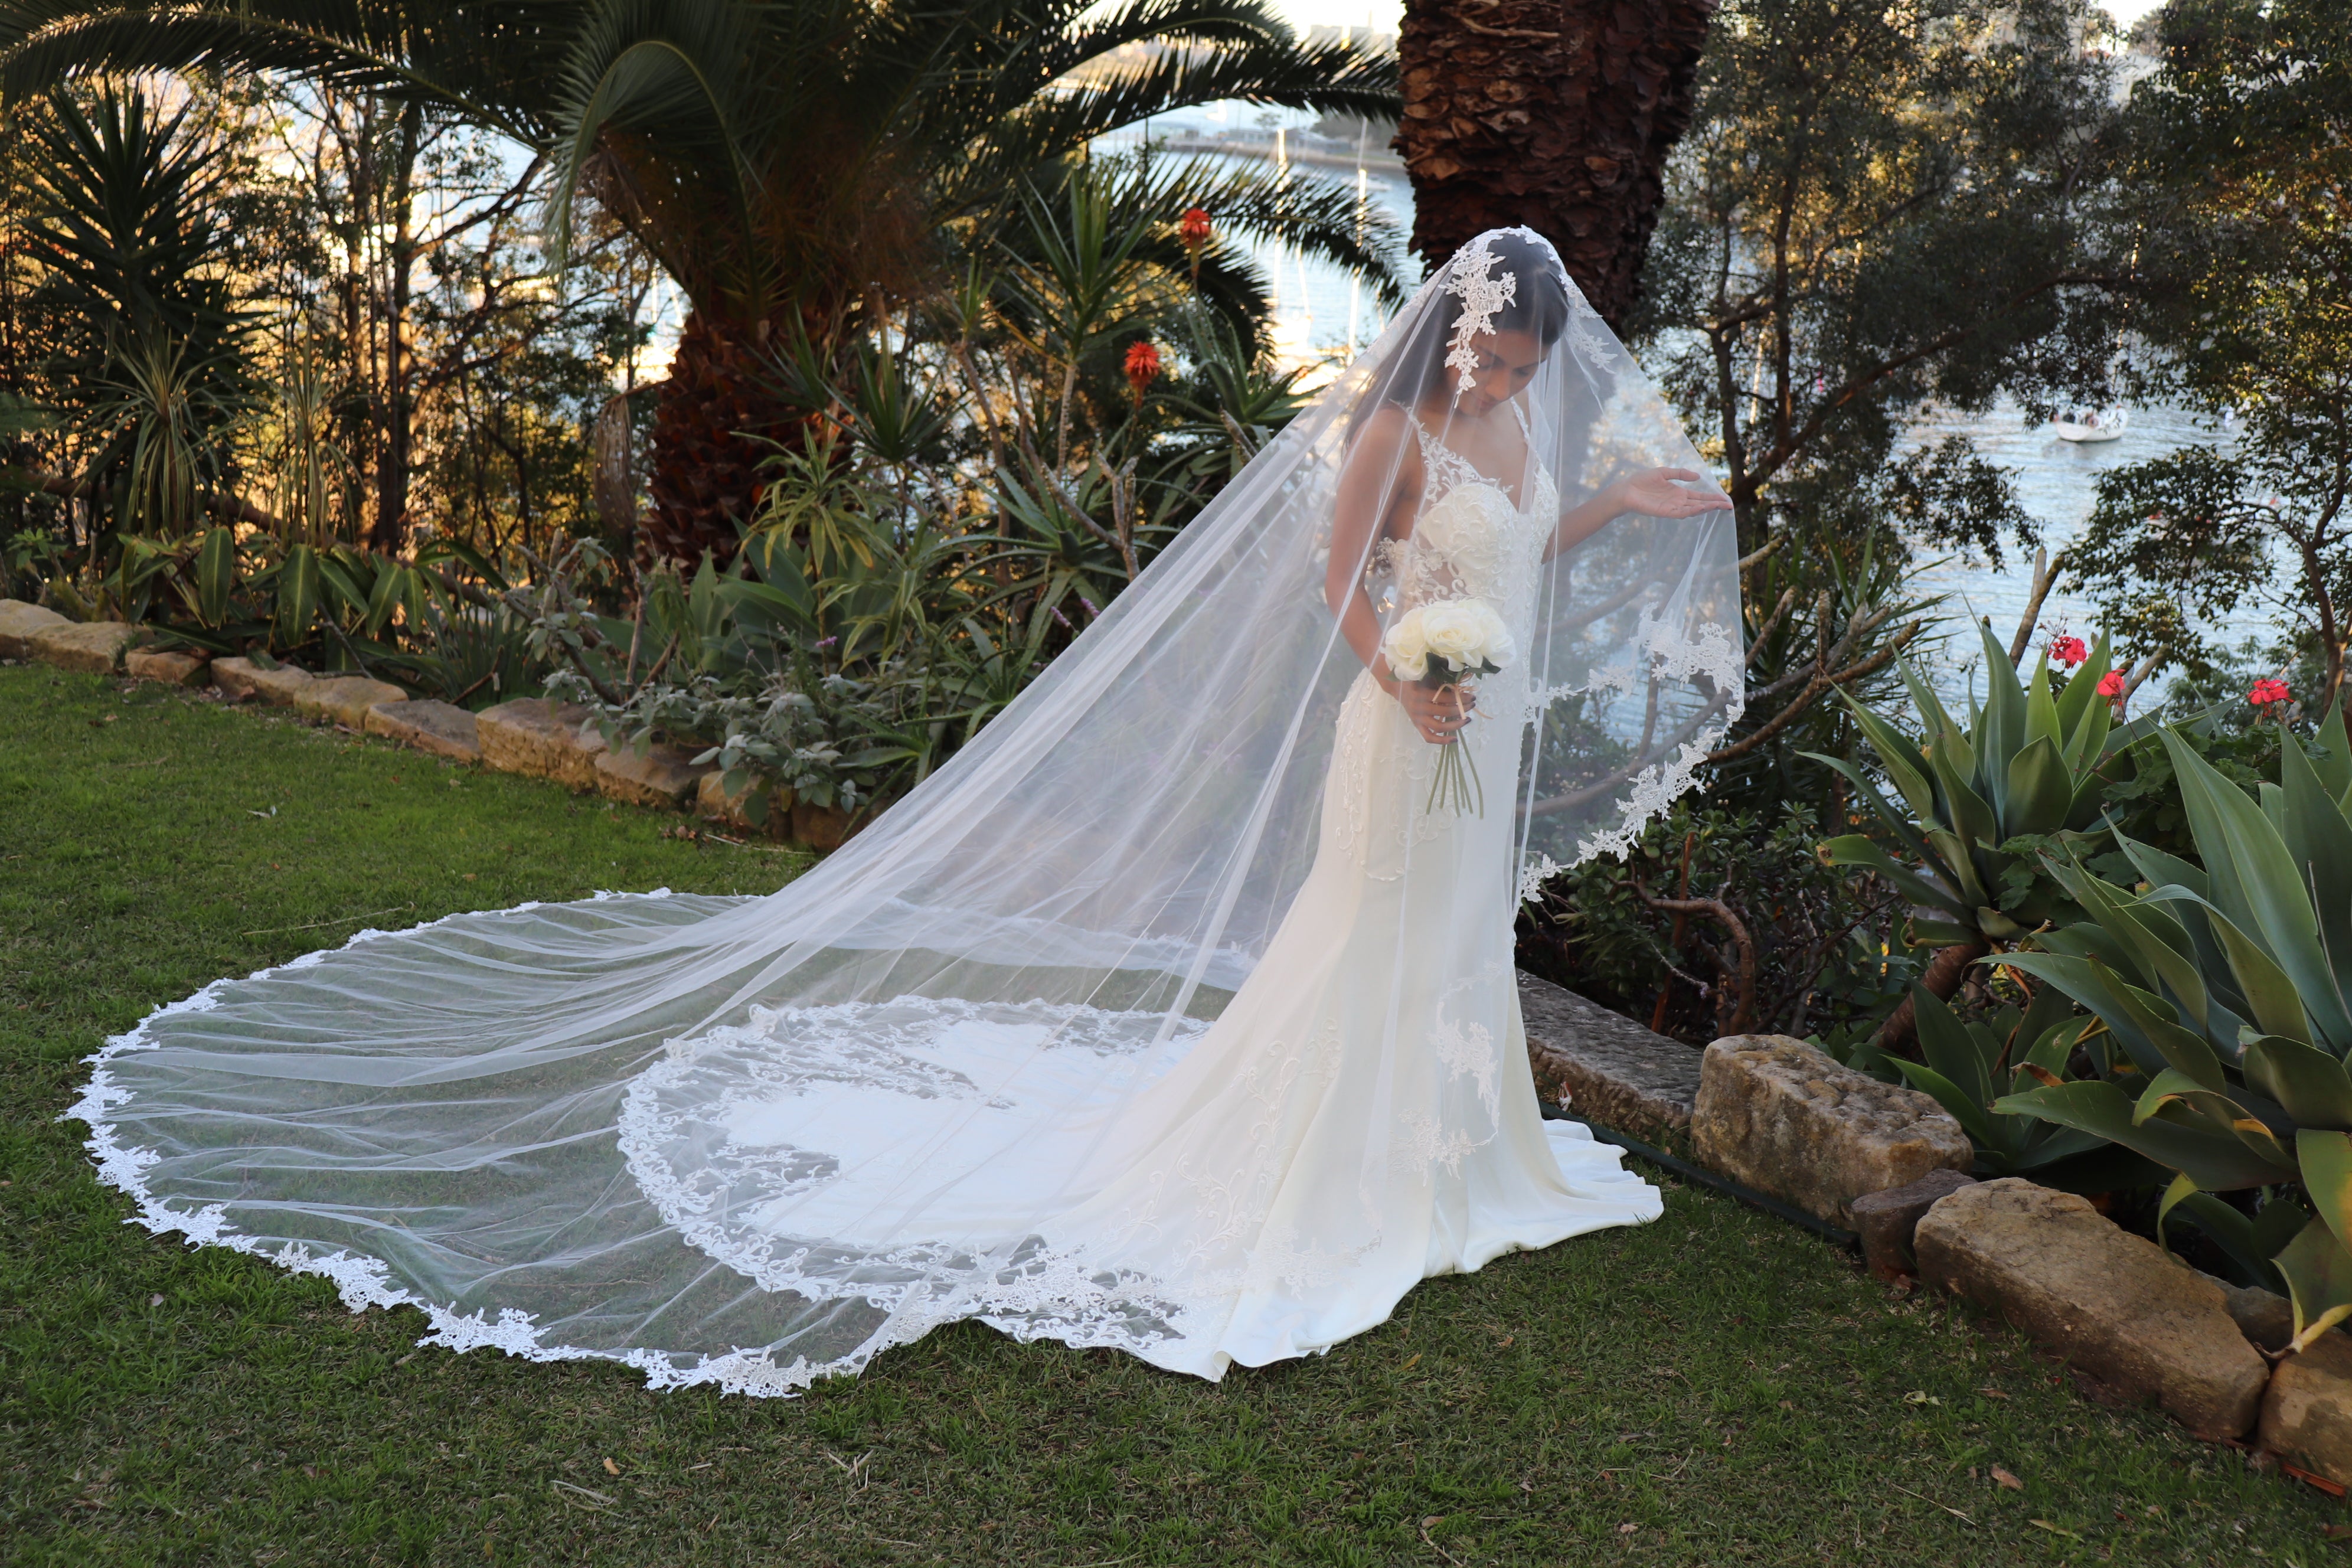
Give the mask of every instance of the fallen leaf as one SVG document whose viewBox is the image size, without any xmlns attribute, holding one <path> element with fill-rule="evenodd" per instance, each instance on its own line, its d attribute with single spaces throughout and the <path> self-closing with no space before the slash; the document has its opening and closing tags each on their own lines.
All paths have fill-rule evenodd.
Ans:
<svg viewBox="0 0 2352 1568">
<path fill-rule="evenodd" d="M 2331 1524 L 2321 1526 L 2321 1533 L 2324 1538 L 2336 1541 L 2352 1540 L 2352 1525 L 2343 1524 Z"/>
<path fill-rule="evenodd" d="M 1999 1400 L 2006 1400 L 2011 1397 L 2005 1391 L 1997 1388 L 1986 1387 L 1976 1391 L 1983 1397 Z"/>
<path fill-rule="evenodd" d="M 1443 1521 L 1444 1516 L 1432 1515 L 1423 1517 L 1420 1523 L 1420 1528 L 1424 1531 L 1430 1530 Z"/>
<path fill-rule="evenodd" d="M 150 1296 L 148 1302 L 149 1308 L 158 1307 L 163 1304 L 166 1298 L 160 1292 Z"/>
<path fill-rule="evenodd" d="M 1408 1371 L 1416 1364 L 1422 1358 L 1422 1352 L 1416 1352 L 1400 1366 L 1400 1372 Z"/>
<path fill-rule="evenodd" d="M 603 1458 L 603 1466 L 605 1471 L 612 1476 L 618 1477 L 621 1473 L 620 1468 L 616 1464 L 609 1456 Z"/>
<path fill-rule="evenodd" d="M 1637 1524 L 1631 1522 L 1624 1522 L 1618 1525 L 1618 1532 L 1622 1535 L 1628 1535 L 1637 1532 L 1639 1528 Z"/>
<path fill-rule="evenodd" d="M 1904 1394 L 1904 1403 L 1915 1405 L 1940 1405 L 1940 1399 L 1921 1391 L 1914 1391 Z"/>
<path fill-rule="evenodd" d="M 2053 1533 L 2078 1541 L 2083 1539 L 2077 1532 L 2062 1527 L 2045 1520 L 2035 1519 L 2028 1521 L 2031 1524 Z"/>
<path fill-rule="evenodd" d="M 1997 1465 L 1990 1468 L 1990 1476 L 1998 1485 L 2007 1489 L 2024 1490 L 2024 1484 L 2021 1479 L 2005 1468 Z"/>
</svg>

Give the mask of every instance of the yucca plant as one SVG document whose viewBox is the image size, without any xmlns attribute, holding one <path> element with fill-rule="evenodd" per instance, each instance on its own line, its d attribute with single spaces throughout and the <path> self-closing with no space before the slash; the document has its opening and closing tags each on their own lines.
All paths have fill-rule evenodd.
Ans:
<svg viewBox="0 0 2352 1568">
<path fill-rule="evenodd" d="M 1908 858 L 1899 860 L 1876 838 L 1855 834 L 1830 839 L 1822 849 L 1833 864 L 1868 868 L 1940 918 L 1916 916 L 1910 923 L 1910 944 L 1938 949 L 1920 984 L 1937 999 L 1954 994 L 1975 960 L 2043 926 L 2080 915 L 2063 888 L 2042 871 L 2035 852 L 2099 823 L 2105 765 L 2143 731 L 2139 724 L 2111 730 L 2111 704 L 2096 691 L 2111 663 L 2105 636 L 2059 691 L 2053 692 L 2047 654 L 2038 657 L 2030 679 L 2021 682 L 2009 655 L 1980 623 L 1988 691 L 1963 731 L 1920 674 L 1906 664 L 1903 671 L 1925 738 L 1915 740 L 1862 704 L 1845 700 L 1901 801 L 1892 801 L 1851 761 L 1806 752 L 1843 774 Z M 1906 999 L 1889 1018 L 1877 1044 L 1888 1051 L 1907 1043 L 1916 1028 L 1914 1005 Z"/>
<path fill-rule="evenodd" d="M 2060 846 L 2043 851 L 2044 864 L 2088 918 L 2038 938 L 2043 952 L 2009 954 L 2001 961 L 2047 983 L 2097 1016 L 2137 1070 L 2098 1081 L 2046 1084 L 2000 1099 L 1993 1109 L 2107 1138 L 2176 1173 L 2160 1205 L 2158 1226 L 2179 1205 L 2259 1280 L 2284 1283 L 2294 1301 L 2297 1349 L 2352 1313 L 2352 757 L 2340 709 L 2326 721 L 2316 758 L 2292 742 L 2282 752 L 2279 781 L 2252 798 L 2204 761 L 2184 737 L 2164 730 L 2201 868 L 2116 835 L 2142 882 L 2128 890 L 2091 873 Z M 2268 1198 L 2252 1216 L 2208 1194 L 2266 1188 Z"/>
</svg>

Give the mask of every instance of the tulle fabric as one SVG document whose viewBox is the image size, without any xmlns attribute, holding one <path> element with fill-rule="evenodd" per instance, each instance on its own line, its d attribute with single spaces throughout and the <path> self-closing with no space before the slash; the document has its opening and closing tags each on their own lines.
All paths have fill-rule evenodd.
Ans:
<svg viewBox="0 0 2352 1568">
<path fill-rule="evenodd" d="M 143 1224 L 331 1277 L 352 1305 L 415 1303 L 442 1345 L 626 1362 L 656 1384 L 783 1394 L 961 1318 L 1024 1336 L 1118 1348 L 1200 1376 L 1323 1348 L 1381 1321 L 1415 1279 L 1658 1212 L 1656 1195 L 1603 1148 L 1538 1116 L 1508 963 L 1514 896 L 1558 868 L 1619 847 L 1673 797 L 1738 709 L 1737 563 L 1727 517 L 1620 518 L 1575 549 L 1545 554 L 1558 516 L 1637 468 L 1700 466 L 1664 404 L 1530 235 L 1566 305 L 1555 342 L 1514 411 L 1531 458 L 1516 483 L 1482 475 L 1453 450 L 1444 417 L 1416 429 L 1428 479 L 1408 548 L 1349 564 L 1396 614 L 1436 594 L 1476 593 L 1511 624 L 1518 662 L 1484 682 L 1465 745 L 1488 791 L 1485 816 L 1428 808 L 1434 755 L 1340 636 L 1325 595 L 1336 483 L 1366 414 L 1425 384 L 1502 285 L 1486 238 L 1466 248 L 1042 678 L 961 753 L 824 862 L 770 898 L 630 895 L 454 916 L 206 988 L 107 1046 L 79 1106 L 103 1177 L 132 1195 Z"/>
</svg>

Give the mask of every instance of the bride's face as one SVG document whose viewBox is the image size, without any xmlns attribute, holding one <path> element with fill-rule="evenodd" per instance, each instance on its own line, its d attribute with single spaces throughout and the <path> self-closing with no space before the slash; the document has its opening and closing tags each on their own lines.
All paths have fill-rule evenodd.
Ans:
<svg viewBox="0 0 2352 1568">
<path fill-rule="evenodd" d="M 1545 347 L 1534 332 L 1507 330 L 1479 334 L 1469 342 L 1475 358 L 1471 388 L 1461 395 L 1456 406 L 1467 416 L 1482 417 L 1527 388 L 1545 353 Z"/>
</svg>

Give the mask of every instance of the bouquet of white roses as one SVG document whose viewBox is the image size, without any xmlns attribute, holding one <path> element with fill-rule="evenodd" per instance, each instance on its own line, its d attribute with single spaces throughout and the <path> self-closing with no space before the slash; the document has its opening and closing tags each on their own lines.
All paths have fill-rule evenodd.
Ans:
<svg viewBox="0 0 2352 1568">
<path fill-rule="evenodd" d="M 1382 650 L 1389 668 L 1397 678 L 1439 689 L 1474 677 L 1496 674 L 1516 651 L 1508 628 L 1494 608 L 1480 599 L 1440 600 L 1414 607 L 1391 625 L 1383 635 Z M 1457 816 L 1475 800 L 1476 815 L 1484 816 L 1483 784 L 1459 737 L 1441 750 L 1427 811 L 1446 804 Z"/>
</svg>

